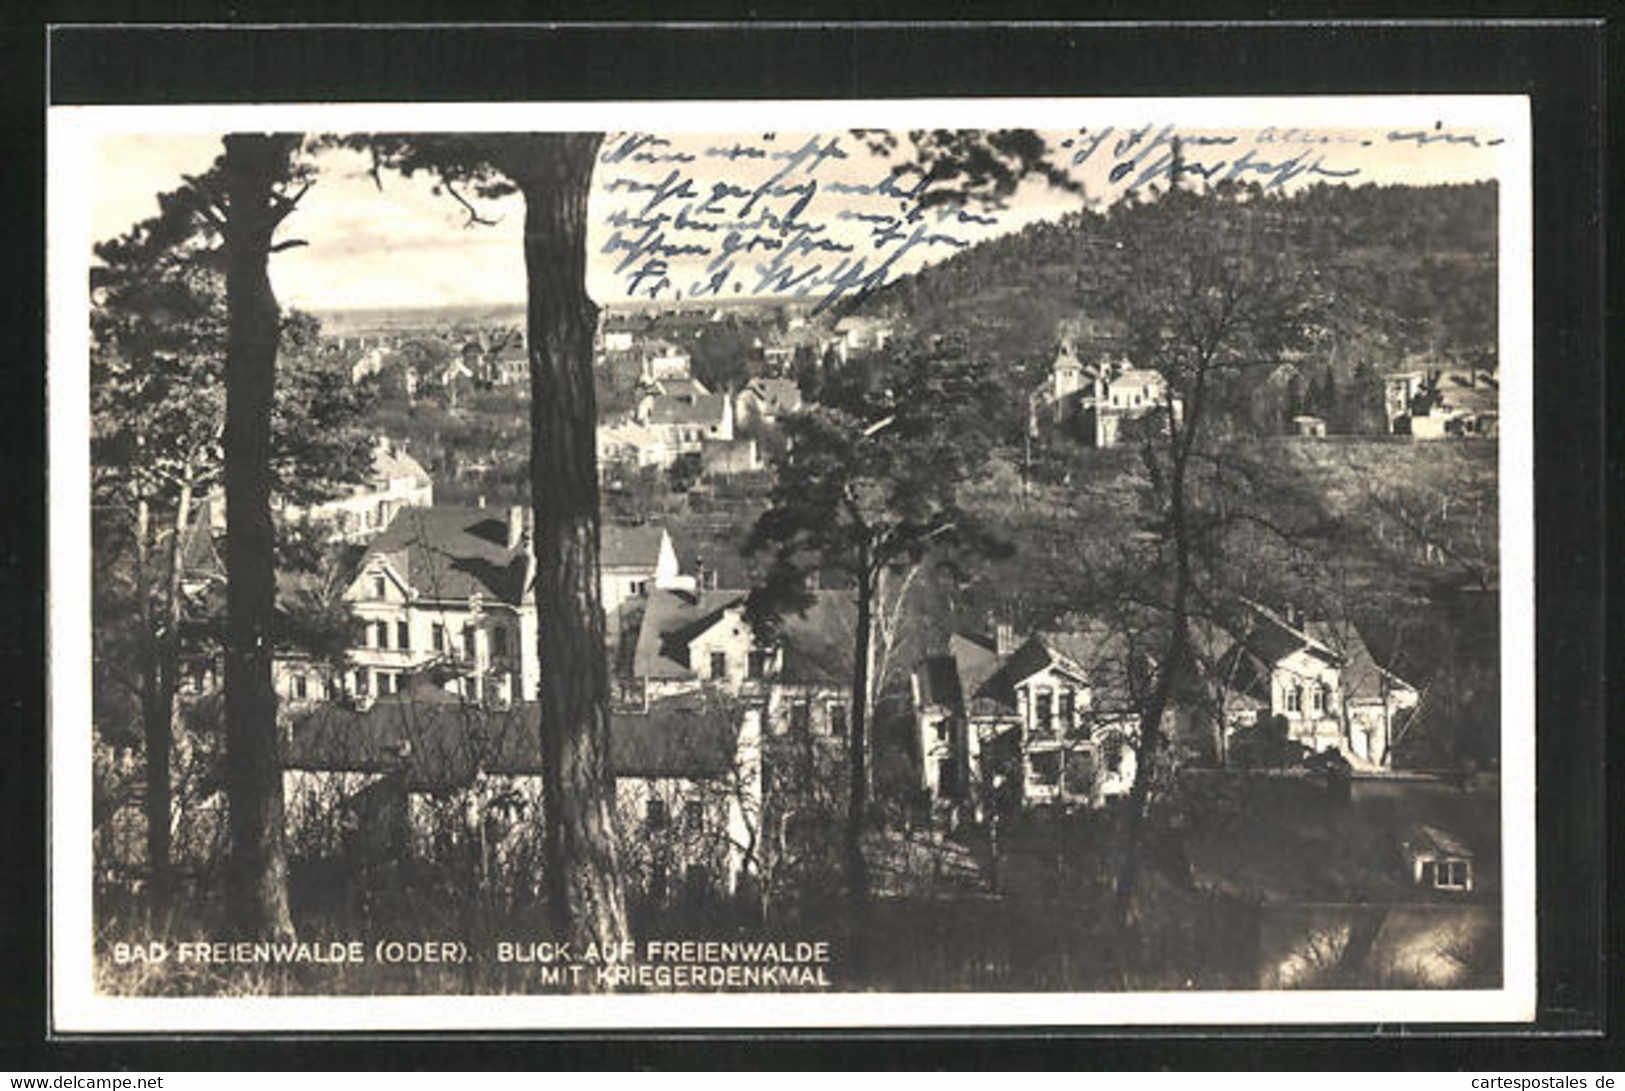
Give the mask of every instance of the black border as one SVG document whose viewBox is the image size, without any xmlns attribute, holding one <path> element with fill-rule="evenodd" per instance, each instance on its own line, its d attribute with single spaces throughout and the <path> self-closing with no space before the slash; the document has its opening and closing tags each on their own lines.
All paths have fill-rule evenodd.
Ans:
<svg viewBox="0 0 1625 1091">
<path fill-rule="evenodd" d="M 456 100 L 1148 94 L 1530 93 L 1535 149 L 1536 409 L 1540 1036 L 1524 1028 L 1425 1030 L 1372 1039 L 1356 1026 L 1273 1033 L 1250 1027 L 1194 1032 L 1049 1030 L 733 1035 L 553 1035 L 374 1035 L 338 1041 L 311 1035 L 252 1038 L 46 1040 L 43 895 L 44 716 L 43 657 L 44 481 L 24 473 L 0 538 L 10 617 L 3 650 L 13 745 L 0 767 L 5 826 L 37 835 L 6 839 L 6 930 L 40 944 L 0 943 L 6 1035 L 0 1042 L 0 1067 L 66 1069 L 469 1065 L 477 1041 L 479 1066 L 777 1064 L 790 1066 L 1060 1064 L 1121 1067 L 1327 1068 L 1329 1047 L 1343 1066 L 1621 1067 L 1618 1042 L 1585 1035 L 1602 1024 L 1606 961 L 1604 884 L 1604 643 L 1603 488 L 1622 482 L 1619 462 L 1604 463 L 1602 159 L 1606 46 L 1618 28 L 1573 21 L 1540 23 L 1271 25 L 557 25 L 549 27 L 58 27 L 48 35 L 52 103 Z M 3 419 L 15 467 L 44 466 L 43 381 L 43 308 L 23 287 L 42 284 L 43 228 L 7 252 L 12 351 Z M 46 29 L 7 27 L 7 147 L 43 166 L 43 95 L 28 94 L 30 77 L 45 85 Z M 8 210 L 43 213 L 43 169 L 31 179 L 7 171 Z M 152 18 L 129 3 L 60 10 L 58 20 Z M 220 6 L 170 4 L 193 18 L 218 18 Z M 509 4 L 491 6 L 487 19 L 536 17 Z M 623 3 L 607 13 L 630 20 L 659 14 Z M 331 6 L 305 14 L 284 3 L 274 15 L 334 18 Z M 429 5 L 398 4 L 388 14 L 408 20 Z"/>
</svg>

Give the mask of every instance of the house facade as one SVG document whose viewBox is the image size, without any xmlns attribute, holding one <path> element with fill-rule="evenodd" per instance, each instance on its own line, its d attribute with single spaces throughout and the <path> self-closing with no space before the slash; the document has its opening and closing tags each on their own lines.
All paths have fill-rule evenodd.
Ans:
<svg viewBox="0 0 1625 1091">
<path fill-rule="evenodd" d="M 1420 695 L 1414 686 L 1376 663 L 1356 627 L 1306 619 L 1296 611 L 1279 612 L 1254 603 L 1234 634 L 1223 637 L 1229 646 L 1213 659 L 1212 680 L 1219 693 L 1226 738 L 1271 719 L 1285 726 L 1287 738 L 1313 753 L 1337 752 L 1359 771 L 1379 771 L 1391 768 L 1393 740 L 1401 715 L 1416 708 Z"/>
<path fill-rule="evenodd" d="M 363 703 L 396 693 L 414 679 L 427 676 L 466 700 L 500 706 L 536 698 L 540 674 L 530 512 L 517 506 L 504 509 L 437 507 L 407 509 L 367 548 L 343 597 L 360 633 L 336 693 Z M 601 592 L 608 616 L 621 617 L 630 601 L 665 583 L 682 580 L 670 537 L 662 528 L 610 526 L 601 529 Z M 314 679 L 301 679 L 296 665 L 289 665 L 282 687 L 289 697 L 317 692 Z"/>
<path fill-rule="evenodd" d="M 646 382 L 668 379 L 685 378 L 690 375 L 691 357 L 687 351 L 667 341 L 650 341 L 643 347 L 641 377 Z"/>
<path fill-rule="evenodd" d="M 1499 421 L 1499 379 L 1497 370 L 1478 368 L 1450 369 L 1419 367 L 1384 376 L 1384 407 L 1390 434 L 1405 435 L 1424 440 L 1497 436 Z"/>
<path fill-rule="evenodd" d="M 1176 425 L 1183 420 L 1183 401 L 1176 393 L 1170 400 L 1169 385 L 1161 373 L 1150 369 L 1107 365 L 1095 378 L 1095 446 L 1100 447 L 1115 447 L 1123 437 L 1125 422 L 1159 418 L 1159 414 L 1171 412 Z"/>
<path fill-rule="evenodd" d="M 799 411 L 802 407 L 802 396 L 799 386 L 792 380 L 786 378 L 758 377 L 750 380 L 736 396 L 736 418 L 739 423 L 757 422 L 769 426 L 775 425 L 782 416 Z"/>
<path fill-rule="evenodd" d="M 1121 644 L 1103 629 L 1091 628 L 1035 634 L 1017 645 L 1009 626 L 996 626 L 994 635 L 953 634 L 945 654 L 928 657 L 913 674 L 912 687 L 921 787 L 931 799 L 952 803 L 990 803 L 998 797 L 1024 805 L 1098 806 L 1129 791 L 1133 785 L 1138 718 L 1121 683 L 1124 669 Z"/>
<path fill-rule="evenodd" d="M 642 620 L 632 666 L 632 680 L 642 700 L 651 701 L 710 690 L 761 709 L 765 731 L 774 737 L 790 734 L 839 741 L 847 735 L 850 715 L 851 593 L 832 591 L 813 592 L 814 600 L 804 613 L 784 617 L 779 640 L 768 645 L 759 640 L 745 614 L 747 591 L 696 588 L 691 590 L 657 590 L 650 595 Z"/>
<path fill-rule="evenodd" d="M 402 508 L 433 505 L 434 483 L 421 464 L 402 447 L 385 437 L 375 441 L 372 469 L 365 481 L 348 487 L 337 497 L 309 505 L 298 505 L 273 496 L 273 515 L 285 525 L 308 522 L 324 531 L 331 540 L 358 544 L 366 542 L 383 531 Z M 226 528 L 224 489 L 215 489 L 207 500 L 209 528 L 213 535 L 223 534 Z"/>
<path fill-rule="evenodd" d="M 706 441 L 726 441 L 735 439 L 732 399 L 727 394 L 702 394 L 685 391 L 677 394 L 651 394 L 640 400 L 635 415 L 635 423 L 648 430 L 648 434 L 673 460 L 683 455 L 700 456 Z"/>
</svg>

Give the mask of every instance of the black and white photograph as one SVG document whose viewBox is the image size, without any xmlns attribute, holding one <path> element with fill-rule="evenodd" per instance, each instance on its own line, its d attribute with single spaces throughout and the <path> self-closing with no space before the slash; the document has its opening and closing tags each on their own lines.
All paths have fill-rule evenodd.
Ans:
<svg viewBox="0 0 1625 1091">
<path fill-rule="evenodd" d="M 1528 101 L 1505 96 L 1389 97 L 56 108 L 50 116 L 53 1004 L 64 1030 L 1179 1023 L 1528 1020 L 1534 1017 L 1533 435 Z"/>
</svg>

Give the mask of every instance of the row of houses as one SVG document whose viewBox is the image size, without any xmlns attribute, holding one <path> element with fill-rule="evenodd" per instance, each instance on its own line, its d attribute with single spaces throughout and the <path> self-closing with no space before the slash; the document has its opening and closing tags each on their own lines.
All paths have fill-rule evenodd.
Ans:
<svg viewBox="0 0 1625 1091">
<path fill-rule="evenodd" d="M 1018 643 L 1008 625 L 996 625 L 992 633 L 954 633 L 944 652 L 925 658 L 911 678 L 921 788 L 935 800 L 974 800 L 1003 789 L 1024 804 L 1099 805 L 1132 789 L 1144 696 L 1135 683 L 1136 659 L 1120 629 L 1082 623 L 1070 629 L 1034 633 Z M 1198 628 L 1196 666 L 1167 708 L 1160 729 L 1167 738 L 1213 736 L 1219 755 L 1244 732 L 1271 727 L 1308 754 L 1335 754 L 1354 771 L 1377 772 L 1390 768 L 1396 727 L 1420 699 L 1416 687 L 1376 663 L 1357 629 L 1280 613 L 1260 604 L 1250 604 L 1233 625 Z"/>
<path fill-rule="evenodd" d="M 597 434 L 599 464 L 608 474 L 622 468 L 669 467 L 684 457 L 695 460 L 707 476 L 758 472 L 764 465 L 756 439 L 737 435 L 739 428 L 773 428 L 786 416 L 802 409 L 800 388 L 787 378 L 755 377 L 735 393 L 712 393 L 703 383 L 686 375 L 655 379 L 643 385 L 633 412 L 624 420 L 600 424 Z"/>
</svg>

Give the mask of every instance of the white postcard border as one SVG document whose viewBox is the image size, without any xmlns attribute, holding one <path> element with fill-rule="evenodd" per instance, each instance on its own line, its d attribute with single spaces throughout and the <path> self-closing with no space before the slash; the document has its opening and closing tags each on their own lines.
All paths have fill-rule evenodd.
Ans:
<svg viewBox="0 0 1625 1091">
<path fill-rule="evenodd" d="M 538 1030 L 673 1028 L 1291 1024 L 1514 1023 L 1534 1019 L 1536 967 L 1535 891 L 1532 216 L 1529 104 L 1526 96 L 1394 96 L 1337 97 L 1015 99 L 474 104 L 459 103 L 51 108 L 48 117 L 48 503 L 49 940 L 52 1029 L 58 1033 L 143 1032 Z M 1494 128 L 1505 138 L 1500 150 L 1501 551 L 1503 987 L 1497 990 L 1162 993 L 879 993 L 559 996 L 408 996 L 172 999 L 104 996 L 94 993 L 89 734 L 90 592 L 88 305 L 89 212 L 99 136 L 116 133 L 203 133 L 231 131 L 482 131 L 635 129 L 650 132 L 815 131 L 835 128 L 1004 127 L 1013 119 L 1039 129 L 1162 121 L 1193 128 L 1251 129 L 1266 126 L 1450 126 Z"/>
</svg>

